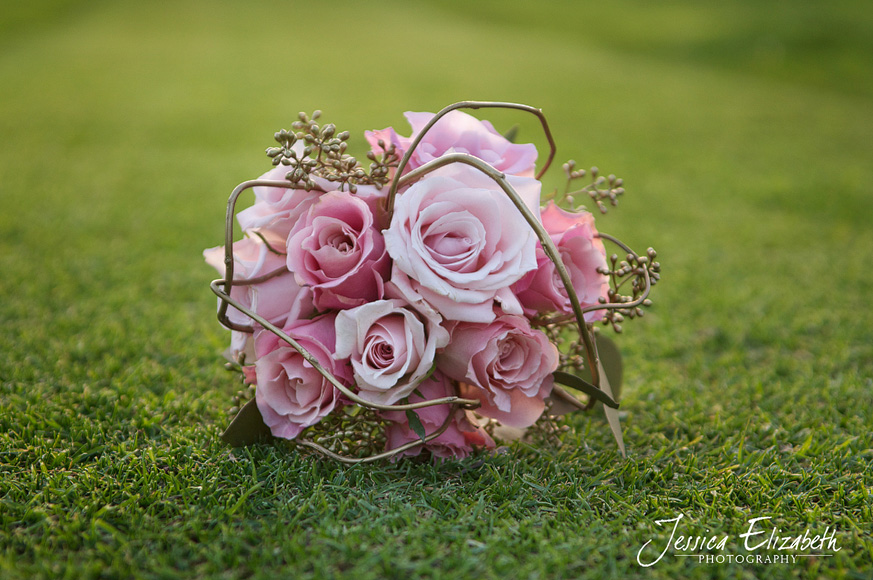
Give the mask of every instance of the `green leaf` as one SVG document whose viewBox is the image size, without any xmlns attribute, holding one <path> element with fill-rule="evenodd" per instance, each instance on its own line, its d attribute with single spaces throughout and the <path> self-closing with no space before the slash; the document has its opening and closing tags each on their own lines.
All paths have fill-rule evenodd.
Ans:
<svg viewBox="0 0 873 580">
<path fill-rule="evenodd" d="M 602 403 L 607 420 L 623 457 L 627 456 L 617 410 L 622 376 L 622 366 L 621 355 L 616 344 L 611 340 L 601 335 L 597 335 L 596 340 L 598 355 L 598 368 L 601 379 L 601 389 L 591 383 L 592 377 L 590 369 L 586 368 L 578 370 L 580 376 L 560 371 L 556 371 L 553 376 L 556 383 L 584 392 L 595 401 Z M 559 392 L 561 388 L 557 387 L 551 396 L 562 395 L 556 399 L 555 405 L 560 408 L 562 406 L 571 410 L 573 406 L 562 400 L 573 395 Z"/>
<path fill-rule="evenodd" d="M 519 125 L 515 125 L 509 129 L 503 136 L 511 143 L 515 143 L 515 138 L 516 140 L 519 130 Z"/>
<path fill-rule="evenodd" d="M 592 384 L 575 375 L 561 371 L 555 371 L 553 375 L 555 382 L 582 392 L 607 406 L 614 408 L 618 408 L 618 403 L 615 401 L 603 391 Z"/>
<path fill-rule="evenodd" d="M 580 391 L 592 397 L 596 400 L 612 408 L 617 408 L 623 378 L 622 359 L 621 354 L 615 342 L 603 335 L 597 335 L 596 342 L 599 359 L 612 391 L 612 397 L 591 383 L 592 377 L 590 369 L 586 367 L 578 370 L 578 375 L 557 371 L 553 375 L 556 382 L 560 384 Z"/>
<path fill-rule="evenodd" d="M 269 427 L 265 424 L 254 399 L 252 399 L 244 406 L 221 436 L 222 440 L 233 447 L 241 447 L 272 439 L 272 434 Z"/>
<path fill-rule="evenodd" d="M 424 428 L 417 414 L 414 410 L 408 409 L 410 410 L 406 410 L 406 416 L 410 427 L 416 435 L 418 435 L 424 443 L 426 437 L 426 433 Z"/>
<path fill-rule="evenodd" d="M 622 357 L 619 348 L 613 340 L 599 333 L 596 338 L 596 344 L 598 353 L 598 357 L 603 367 L 608 378 L 616 400 L 618 400 L 621 389 L 623 377 Z M 578 374 L 585 380 L 591 382 L 591 374 L 590 369 L 586 368 L 580 370 Z"/>
</svg>

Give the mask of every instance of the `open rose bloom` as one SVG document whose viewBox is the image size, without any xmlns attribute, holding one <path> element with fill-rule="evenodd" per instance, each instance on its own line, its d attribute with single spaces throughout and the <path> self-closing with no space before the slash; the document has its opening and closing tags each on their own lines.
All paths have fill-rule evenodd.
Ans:
<svg viewBox="0 0 873 580">
<path fill-rule="evenodd" d="M 619 329 L 618 322 L 639 314 L 659 270 L 652 250 L 642 259 L 623 246 L 627 260 L 609 259 L 593 215 L 567 198 L 568 208 L 543 195 L 540 177 L 551 162 L 555 148 L 537 174 L 537 146 L 510 142 L 491 125 L 457 109 L 502 106 L 537 114 L 552 145 L 547 124 L 539 111 L 522 105 L 460 103 L 437 113 L 405 113 L 412 132 L 406 138 L 392 128 L 368 131 L 370 170 L 345 154 L 346 134 L 301 114 L 292 131 L 275 134 L 280 146 L 267 149 L 275 168 L 235 189 L 229 204 L 225 245 L 204 251 L 204 258 L 224 277 L 211 284 L 219 299 L 219 321 L 232 332 L 228 357 L 256 394 L 224 435 L 232 443 L 255 441 L 258 432 L 290 440 L 345 462 L 427 455 L 436 458 L 459 458 L 496 445 L 493 436 L 505 428 L 526 430 L 571 408 L 587 408 L 600 400 L 623 452 L 615 400 L 598 355 L 592 327 L 598 322 Z M 575 192 L 598 204 L 621 193 L 620 180 L 597 178 L 595 170 L 591 184 Z M 251 188 L 255 204 L 236 213 L 237 198 Z M 568 184 L 582 175 L 568 167 Z M 578 399 L 565 386 L 589 396 Z"/>
</svg>

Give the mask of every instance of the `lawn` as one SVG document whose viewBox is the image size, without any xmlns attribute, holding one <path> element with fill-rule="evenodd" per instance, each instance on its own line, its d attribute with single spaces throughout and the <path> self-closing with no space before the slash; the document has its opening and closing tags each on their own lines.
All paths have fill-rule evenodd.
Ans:
<svg viewBox="0 0 873 580">
<path fill-rule="evenodd" d="M 415 578 L 869 578 L 873 572 L 873 314 L 868 305 L 873 276 L 873 20 L 865 3 L 709 2 L 496 2 L 210 2 L 190 0 L 168 3 L 48 0 L 5 5 L 0 12 L 0 266 L 5 287 L 0 304 L 0 567 L 2 578 Z M 270 168 L 263 151 L 298 112 L 320 109 L 365 151 L 364 129 L 404 128 L 403 110 L 432 111 L 462 99 L 516 101 L 543 108 L 552 125 L 560 161 L 571 158 L 623 177 L 628 194 L 597 225 L 639 249 L 655 246 L 664 272 L 650 312 L 616 337 L 626 361 L 621 418 L 629 456 L 621 458 L 601 414 L 573 415 L 559 446 L 513 445 L 507 452 L 440 464 L 404 462 L 349 467 L 273 444 L 230 450 L 220 440 L 238 384 L 222 365 L 228 334 L 219 326 L 202 249 L 222 243 L 224 206 L 232 187 Z M 747 550 L 742 536 L 752 526 L 765 533 L 746 540 L 831 534 L 817 549 Z M 655 564 L 678 514 L 684 515 L 675 535 L 728 538 L 723 549 L 697 550 L 674 545 Z M 520 137 L 544 146 L 535 121 L 498 111 L 487 115 L 500 129 L 520 124 Z M 792 561 L 770 564 L 744 559 L 776 554 Z M 721 563 L 683 556 L 699 553 L 726 556 Z M 561 184 L 558 167 L 545 180 L 550 188 Z"/>
</svg>

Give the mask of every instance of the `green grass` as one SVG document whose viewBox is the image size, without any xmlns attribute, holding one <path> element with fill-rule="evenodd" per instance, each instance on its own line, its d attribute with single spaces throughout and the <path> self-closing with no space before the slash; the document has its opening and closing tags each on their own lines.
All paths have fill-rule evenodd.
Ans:
<svg viewBox="0 0 873 580">
<path fill-rule="evenodd" d="M 321 578 L 344 574 L 356 578 L 756 578 L 868 578 L 873 571 L 873 315 L 869 306 L 873 258 L 873 21 L 864 3 L 704 2 L 516 3 L 472 2 L 208 3 L 190 0 L 168 4 L 57 1 L 4 6 L 0 13 L 0 267 L 0 578 Z M 561 158 L 622 175 L 629 194 L 598 226 L 637 247 L 656 246 L 664 272 L 651 313 L 618 337 L 627 364 L 622 419 L 630 457 L 621 459 L 601 416 L 576 416 L 560 448 L 513 447 L 508 453 L 435 466 L 409 463 L 347 467 L 270 445 L 231 451 L 218 440 L 236 386 L 221 366 L 227 337 L 217 324 L 201 249 L 221 243 L 224 205 L 232 187 L 269 167 L 262 151 L 299 110 L 321 109 L 363 147 L 363 129 L 403 125 L 402 110 L 431 110 L 467 98 L 519 101 L 544 108 L 553 126 Z M 670 554 L 649 569 L 637 565 L 637 552 L 650 537 L 662 545 L 668 536 L 653 521 L 686 514 L 685 534 L 731 536 L 728 553 L 740 553 L 749 518 L 769 516 L 784 536 L 835 529 L 839 552 L 786 565 L 702 564 Z M 542 144 L 535 121 L 494 113 L 498 127 L 520 122 L 522 134 Z"/>
</svg>

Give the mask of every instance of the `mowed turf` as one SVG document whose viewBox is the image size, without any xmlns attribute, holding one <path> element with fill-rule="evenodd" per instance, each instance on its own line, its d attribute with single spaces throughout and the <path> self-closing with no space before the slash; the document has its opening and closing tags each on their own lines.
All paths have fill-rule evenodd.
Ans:
<svg viewBox="0 0 873 580">
<path fill-rule="evenodd" d="M 614 3 L 400 2 L 182 2 L 168 3 L 100 2 L 6 2 L 0 10 L 0 387 L 0 577 L 7 578 L 436 578 L 868 578 L 873 570 L 873 436 L 873 315 L 869 306 L 873 279 L 873 19 L 862 1 L 799 6 L 780 2 L 618 2 Z M 219 441 L 237 385 L 220 359 L 229 337 L 218 325 L 202 249 L 221 244 L 225 201 L 235 185 L 270 168 L 263 148 L 303 110 L 323 109 L 324 118 L 351 132 L 356 154 L 366 150 L 362 131 L 392 125 L 406 133 L 403 110 L 433 111 L 461 99 L 517 101 L 544 108 L 556 136 L 559 162 L 569 159 L 624 177 L 627 194 L 597 225 L 639 249 L 656 247 L 664 274 L 649 314 L 616 337 L 626 362 L 622 417 L 629 457 L 621 458 L 599 414 L 574 416 L 560 446 L 514 445 L 506 453 L 435 465 L 410 463 L 346 467 L 277 445 L 231 451 Z M 652 567 L 640 567 L 637 554 L 650 563 L 670 537 L 666 519 L 684 515 L 678 535 L 729 537 L 725 548 L 704 554 L 747 555 L 741 536 L 757 516 L 782 536 L 833 533 L 835 542 L 786 564 L 701 563 L 674 546 Z M 485 117 L 545 147 L 536 120 L 495 111 Z M 545 180 L 549 189 L 563 184 L 557 166 Z"/>
</svg>

